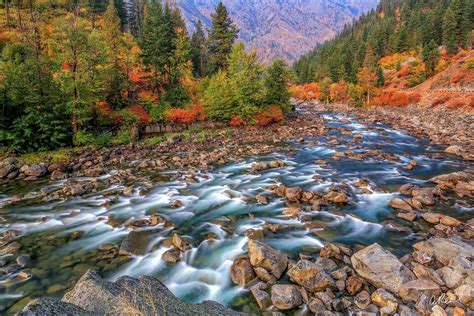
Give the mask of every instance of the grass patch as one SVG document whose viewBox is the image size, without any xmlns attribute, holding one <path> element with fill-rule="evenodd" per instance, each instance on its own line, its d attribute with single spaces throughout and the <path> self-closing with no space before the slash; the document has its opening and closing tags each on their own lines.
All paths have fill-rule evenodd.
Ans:
<svg viewBox="0 0 474 316">
<path fill-rule="evenodd" d="M 63 162 L 68 161 L 71 157 L 71 153 L 77 152 L 81 150 L 81 148 L 63 148 L 58 150 L 50 151 L 40 152 L 24 154 L 18 157 L 19 159 L 27 164 L 33 164 L 43 162 L 48 159 L 52 162 Z"/>
</svg>

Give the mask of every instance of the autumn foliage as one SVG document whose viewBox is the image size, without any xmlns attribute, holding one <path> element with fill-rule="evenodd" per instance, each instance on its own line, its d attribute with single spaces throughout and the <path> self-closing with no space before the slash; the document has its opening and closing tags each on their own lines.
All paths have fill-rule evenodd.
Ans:
<svg viewBox="0 0 474 316">
<path fill-rule="evenodd" d="M 380 92 L 375 96 L 374 100 L 374 104 L 381 106 L 387 106 L 404 107 L 411 104 L 416 104 L 421 100 L 421 96 L 418 92 L 402 91 L 389 91 L 385 90 Z"/>
<path fill-rule="evenodd" d="M 281 108 L 277 106 L 269 106 L 267 109 L 260 112 L 255 115 L 254 120 L 255 124 L 258 126 L 263 127 L 276 123 L 283 121 L 284 118 L 284 114 Z"/>
<path fill-rule="evenodd" d="M 206 118 L 205 113 L 203 107 L 199 105 L 195 105 L 187 108 L 171 108 L 165 111 L 165 116 L 168 123 L 176 124 L 189 125 L 198 121 L 204 121 Z"/>
<path fill-rule="evenodd" d="M 229 123 L 232 127 L 237 127 L 243 125 L 244 121 L 240 116 L 234 116 L 232 117 L 231 118 L 231 119 Z"/>
<path fill-rule="evenodd" d="M 320 86 L 318 83 L 312 82 L 313 83 L 309 83 L 301 85 L 294 85 L 289 88 L 289 90 L 293 98 L 299 99 L 302 100 L 311 100 L 318 99 L 320 96 Z"/>
</svg>

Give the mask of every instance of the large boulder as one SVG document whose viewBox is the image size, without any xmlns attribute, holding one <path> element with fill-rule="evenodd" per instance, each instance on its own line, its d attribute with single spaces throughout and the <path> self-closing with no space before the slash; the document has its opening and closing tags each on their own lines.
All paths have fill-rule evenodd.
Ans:
<svg viewBox="0 0 474 316">
<path fill-rule="evenodd" d="M 396 256 L 384 249 L 376 243 L 355 253 L 351 258 L 352 265 L 359 275 L 376 287 L 387 289 L 393 293 L 398 294 L 401 285 L 415 279 L 414 274 L 398 260 Z"/>
<path fill-rule="evenodd" d="M 235 259 L 231 267 L 231 275 L 232 281 L 236 284 L 243 286 L 247 285 L 251 281 L 256 277 L 255 273 L 249 260 L 247 257 L 241 257 L 236 259 Z"/>
<path fill-rule="evenodd" d="M 95 271 L 88 271 L 78 282 L 71 291 L 65 294 L 61 301 L 53 304 L 50 300 L 36 300 L 29 303 L 20 314 L 25 315 L 67 315 L 96 315 L 100 314 L 133 315 L 242 315 L 215 302 L 209 301 L 194 305 L 185 303 L 172 294 L 158 279 L 152 277 L 144 276 L 137 279 L 127 276 L 121 277 L 115 282 L 104 281 Z M 49 307 L 54 306 L 54 310 Z"/>
<path fill-rule="evenodd" d="M 126 238 L 122 242 L 120 248 L 120 253 L 126 255 L 135 255 L 139 256 L 144 255 L 147 253 L 149 243 L 152 239 L 149 232 L 145 231 L 130 231 Z"/>
<path fill-rule="evenodd" d="M 317 292 L 323 290 L 328 287 L 334 284 L 334 280 L 319 266 L 307 260 L 301 260 L 295 265 L 293 265 L 287 274 L 293 281 L 302 286 L 306 289 L 312 292 Z"/>
<path fill-rule="evenodd" d="M 389 203 L 392 208 L 409 212 L 413 210 L 409 203 L 402 199 L 398 198 L 393 198 Z"/>
<path fill-rule="evenodd" d="M 458 182 L 467 182 L 474 181 L 474 174 L 472 173 L 460 171 L 461 172 L 456 172 L 448 174 L 443 174 L 429 179 L 429 181 L 438 184 L 446 185 L 449 187 L 454 188 L 455 186 Z"/>
<path fill-rule="evenodd" d="M 281 310 L 287 310 L 292 309 L 298 306 L 303 302 L 299 288 L 295 285 L 285 284 L 278 284 L 272 286 L 271 293 L 271 298 L 273 305 L 277 308 Z"/>
<path fill-rule="evenodd" d="M 437 261 L 438 261 L 444 265 L 448 265 L 452 260 L 469 260 L 474 257 L 474 247 L 464 242 L 457 237 L 449 238 L 451 239 L 433 237 L 428 240 L 417 243 L 412 247 L 417 250 L 422 251 L 426 253 L 435 257 Z"/>
<path fill-rule="evenodd" d="M 47 171 L 46 167 L 41 165 L 36 164 L 32 164 L 30 165 L 24 165 L 20 170 L 20 172 L 24 173 L 26 176 L 37 177 L 41 177 L 47 173 Z"/>
<path fill-rule="evenodd" d="M 279 279 L 284 271 L 286 270 L 288 264 L 288 260 L 287 256 L 283 253 L 262 242 L 254 240 L 249 240 L 248 245 L 249 254 L 250 262 L 254 267 L 260 267 L 265 269 L 271 272 L 275 278 Z"/>
</svg>

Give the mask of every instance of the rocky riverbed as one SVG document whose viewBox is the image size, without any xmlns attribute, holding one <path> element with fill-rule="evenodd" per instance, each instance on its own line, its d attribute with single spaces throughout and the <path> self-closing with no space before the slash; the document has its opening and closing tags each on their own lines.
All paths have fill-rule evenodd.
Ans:
<svg viewBox="0 0 474 316">
<path fill-rule="evenodd" d="M 144 144 L 116 147 L 80 153 L 56 169 L 57 164 L 24 165 L 10 158 L 2 163 L 4 185 L 0 194 L 1 270 L 0 309 L 8 313 L 17 312 L 36 297 L 62 298 L 61 302 L 48 299 L 33 301 L 24 311 L 40 313 L 50 306 L 55 309 L 68 308 L 91 313 L 118 312 L 100 309 L 106 298 L 125 302 L 123 308 L 134 312 L 153 313 L 133 295 L 137 293 L 170 303 L 152 307 L 173 306 L 176 299 L 171 293 L 162 296 L 146 287 L 161 282 L 184 302 L 176 303 L 184 314 L 191 309 L 211 314 L 224 307 L 213 302 L 209 311 L 195 305 L 210 299 L 240 312 L 329 313 L 367 312 L 382 313 L 456 314 L 469 313 L 472 308 L 473 212 L 474 175 L 470 158 L 472 153 L 466 127 L 458 127 L 460 138 L 450 138 L 441 147 L 424 139 L 431 134 L 427 118 L 419 117 L 421 129 L 408 129 L 410 133 L 391 128 L 404 114 L 377 112 L 302 104 L 299 110 L 284 123 L 261 130 L 251 128 L 219 132 L 205 140 L 176 138 L 156 146 Z M 89 306 L 82 291 L 91 288 L 98 294 Z M 136 293 L 129 293 L 130 283 L 138 289 Z M 61 180 L 53 176 L 55 170 L 61 172 Z M 99 270 L 105 281 L 89 269 Z M 458 146 L 457 150 L 444 151 L 452 145 Z M 450 126 L 448 136 L 456 130 Z M 146 275 L 151 278 L 134 279 Z"/>
</svg>

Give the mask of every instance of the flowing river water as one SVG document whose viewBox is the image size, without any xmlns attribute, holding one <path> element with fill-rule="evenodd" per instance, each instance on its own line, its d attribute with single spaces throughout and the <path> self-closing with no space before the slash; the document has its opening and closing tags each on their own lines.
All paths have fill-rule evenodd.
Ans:
<svg viewBox="0 0 474 316">
<path fill-rule="evenodd" d="M 369 127 L 359 123 L 356 119 L 326 112 L 324 118 L 331 131 L 326 135 L 307 139 L 303 142 L 288 142 L 288 152 L 248 158 L 244 162 L 225 165 L 207 173 L 196 173 L 197 183 L 191 183 L 183 177 L 175 177 L 176 171 L 164 172 L 160 181 L 140 194 L 141 183 L 137 183 L 131 196 L 116 195 L 113 187 L 101 192 L 57 202 L 23 202 L 10 205 L 6 202 L 19 191 L 45 189 L 51 186 L 60 186 L 62 182 L 32 185 L 26 187 L 12 186 L 4 192 L 0 192 L 0 232 L 13 229 L 21 232 L 17 241 L 21 247 L 18 253 L 30 255 L 29 273 L 26 278 L 20 273 L 21 269 L 10 271 L 5 269 L 0 276 L 0 311 L 7 312 L 17 311 L 32 297 L 44 296 L 60 298 L 89 267 L 100 270 L 103 276 L 111 280 L 123 275 L 137 276 L 148 275 L 155 276 L 167 285 L 173 293 L 190 303 L 214 300 L 240 311 L 256 311 L 257 307 L 248 291 L 231 283 L 230 268 L 234 258 L 246 251 L 247 238 L 245 232 L 249 229 L 258 229 L 269 223 L 282 225 L 286 229 L 280 233 L 265 232 L 265 241 L 296 259 L 300 253 L 311 255 L 326 242 L 367 245 L 377 242 L 400 257 L 411 249 L 411 245 L 425 236 L 427 227 L 411 224 L 396 217 L 396 211 L 390 208 L 389 201 L 398 195 L 397 190 L 401 184 L 412 183 L 422 186 L 431 186 L 427 179 L 436 175 L 466 169 L 467 162 L 440 153 L 440 148 L 431 148 L 427 141 L 415 138 L 382 124 Z M 272 196 L 268 205 L 257 204 L 254 199 L 256 195 L 264 193 L 277 179 L 288 187 L 298 186 L 307 191 L 323 192 L 332 186 L 344 186 L 350 197 L 350 204 L 343 206 L 327 206 L 318 211 L 305 211 L 296 219 L 281 214 L 286 207 L 284 201 Z M 116 254 L 117 248 L 131 230 L 127 225 L 111 226 L 106 222 L 109 215 L 123 222 L 155 213 L 175 223 L 176 229 L 162 224 L 138 229 L 143 254 L 127 260 Z M 160 259 L 162 254 L 169 249 L 163 241 L 171 236 L 173 231 L 192 240 L 192 247 L 184 253 L 181 262 L 171 266 Z M 432 209 L 462 219 L 473 218 L 474 207 L 452 197 Z M 352 149 L 354 153 L 376 150 L 399 157 L 398 161 L 369 156 L 359 160 L 332 160 L 334 153 Z M 285 161 L 287 166 L 252 174 L 248 172 L 252 163 L 276 159 Z M 369 179 L 369 192 L 353 185 L 359 179 Z M 405 164 L 414 159 L 418 165 L 412 170 L 405 170 Z M 351 142 L 353 134 L 363 134 L 363 138 L 357 143 Z M 176 200 L 181 201 L 182 206 L 175 208 L 169 206 Z M 9 258 L 7 254 L 0 260 L 8 264 Z M 341 133 L 339 128 L 344 128 L 349 132 Z"/>
</svg>

